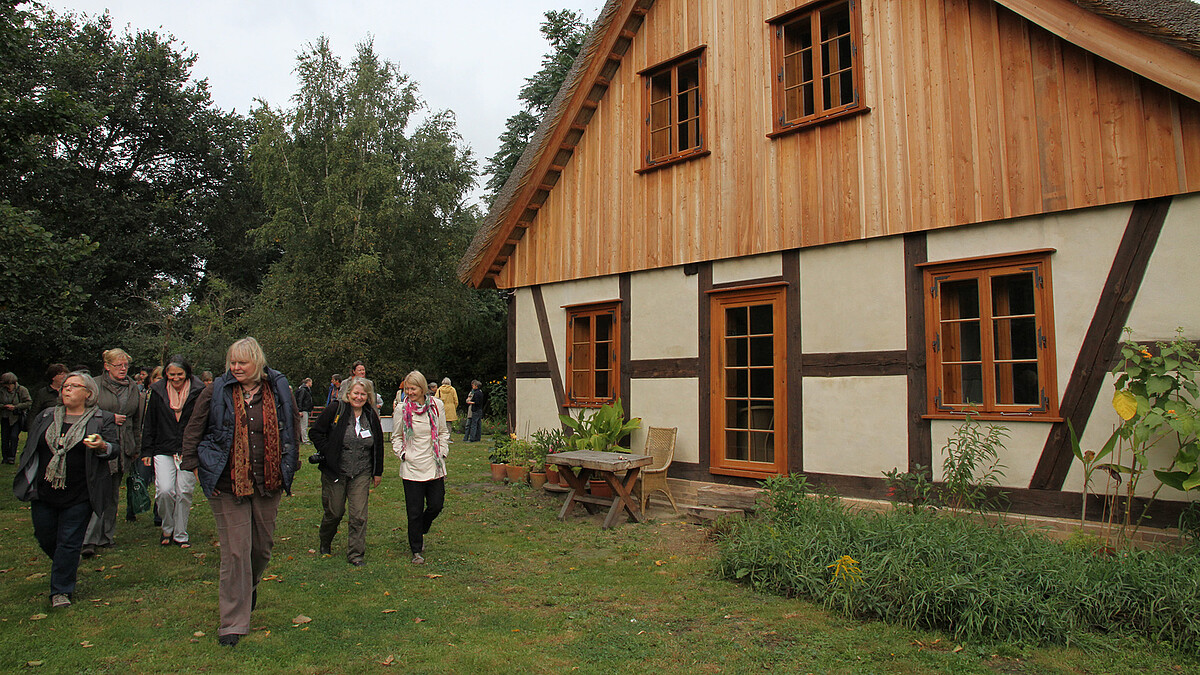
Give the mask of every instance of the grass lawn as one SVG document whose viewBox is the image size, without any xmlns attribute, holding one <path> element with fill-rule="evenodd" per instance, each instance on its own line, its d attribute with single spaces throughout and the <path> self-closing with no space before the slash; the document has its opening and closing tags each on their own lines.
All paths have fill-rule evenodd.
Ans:
<svg viewBox="0 0 1200 675">
<path fill-rule="evenodd" d="M 714 577 L 714 548 L 704 529 L 671 518 L 600 531 L 598 516 L 556 521 L 560 497 L 490 482 L 485 442 L 452 447 L 446 509 L 426 540 L 428 565 L 413 566 L 407 550 L 402 486 L 392 465 L 371 498 L 366 567 L 354 568 L 345 563 L 345 523 L 329 559 L 316 555 L 320 499 L 318 471 L 306 463 L 297 476 L 294 495 L 281 502 L 273 561 L 261 586 L 251 633 L 233 650 L 216 645 L 218 553 L 211 511 L 200 493 L 191 516 L 191 550 L 157 546 L 158 535 L 146 513 L 133 524 L 118 520 L 116 547 L 82 563 L 76 603 L 66 611 L 49 611 L 47 593 L 49 562 L 35 545 L 27 506 L 7 495 L 0 504 L 0 672 L 109 673 L 176 672 L 352 673 L 361 672 L 486 673 L 496 672 L 805 673 L 1123 673 L 1200 672 L 1200 662 L 1136 640 L 1104 639 L 1111 648 L 1089 653 L 1069 648 L 1032 649 L 1003 645 L 958 644 L 943 635 L 845 619 L 804 601 L 763 595 Z M 13 466 L 3 465 L 0 479 L 11 482 Z"/>
</svg>

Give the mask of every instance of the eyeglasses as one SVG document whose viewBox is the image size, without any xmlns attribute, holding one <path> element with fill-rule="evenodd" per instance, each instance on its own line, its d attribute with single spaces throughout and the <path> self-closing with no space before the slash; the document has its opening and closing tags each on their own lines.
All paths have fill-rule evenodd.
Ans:
<svg viewBox="0 0 1200 675">
<path fill-rule="evenodd" d="M 81 384 L 68 383 L 62 385 L 61 388 L 63 390 L 71 390 L 79 388 L 86 388 L 86 386 Z"/>
</svg>

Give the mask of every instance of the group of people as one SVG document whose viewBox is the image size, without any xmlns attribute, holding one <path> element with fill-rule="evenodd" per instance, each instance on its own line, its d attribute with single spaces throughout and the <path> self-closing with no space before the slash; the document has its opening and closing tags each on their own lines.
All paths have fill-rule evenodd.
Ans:
<svg viewBox="0 0 1200 675">
<path fill-rule="evenodd" d="M 308 459 L 321 469 L 323 515 L 318 535 L 321 554 L 331 556 L 332 540 L 348 510 L 348 563 L 360 567 L 365 561 L 368 491 L 382 482 L 384 436 L 374 384 L 356 367 L 308 431 L 307 414 L 313 410 L 310 379 L 293 394 L 285 375 L 268 367 L 265 353 L 253 337 L 235 341 L 226 352 L 226 371 L 206 384 L 182 356 L 171 357 L 158 378 L 147 372 L 144 395 L 136 378 L 128 377 L 130 356 L 118 348 L 104 352 L 104 374 L 95 379 L 87 370 L 53 366 L 47 375 L 53 395 L 22 396 L 6 374 L 0 378 L 0 421 L 4 422 L 5 460 L 9 458 L 9 417 L 19 433 L 20 418 L 30 414 L 29 433 L 14 479 L 14 495 L 30 503 L 35 537 L 51 561 L 50 590 L 52 608 L 69 607 L 74 593 L 80 556 L 113 543 L 121 477 L 136 470 L 153 471 L 157 516 L 162 522 L 162 545 L 190 546 L 187 525 L 195 485 L 199 483 L 212 510 L 221 550 L 218 595 L 218 643 L 233 646 L 250 630 L 250 616 L 257 604 L 257 586 L 271 557 L 276 516 L 283 493 L 289 493 L 299 462 L 299 444 L 308 436 L 318 451 Z M 456 418 L 457 396 L 447 379 L 432 389 L 421 372 L 413 371 L 400 384 L 404 394 L 393 412 L 392 451 L 399 460 L 408 520 L 408 542 L 414 565 L 424 563 L 425 536 L 443 508 L 451 422 Z M 468 395 L 468 440 L 475 410 L 481 414 L 486 399 L 477 381 Z"/>
</svg>

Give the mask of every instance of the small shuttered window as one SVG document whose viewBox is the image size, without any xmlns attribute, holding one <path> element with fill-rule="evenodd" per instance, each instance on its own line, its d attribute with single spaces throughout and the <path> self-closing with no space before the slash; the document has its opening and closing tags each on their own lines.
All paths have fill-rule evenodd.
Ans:
<svg viewBox="0 0 1200 675">
<path fill-rule="evenodd" d="M 704 54 L 702 48 L 641 72 L 645 87 L 645 112 L 644 155 L 643 170 L 661 166 L 705 153 L 704 94 Z"/>
<path fill-rule="evenodd" d="M 773 86 L 775 114 L 774 127 L 776 133 L 806 126 L 829 118 L 862 110 L 861 25 L 858 0 L 822 4 L 786 14 L 771 21 L 774 43 L 772 51 L 775 79 Z"/>
</svg>

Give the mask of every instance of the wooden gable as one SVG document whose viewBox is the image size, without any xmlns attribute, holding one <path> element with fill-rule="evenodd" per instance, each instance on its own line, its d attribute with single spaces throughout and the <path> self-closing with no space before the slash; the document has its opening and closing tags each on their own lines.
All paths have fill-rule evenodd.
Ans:
<svg viewBox="0 0 1200 675">
<path fill-rule="evenodd" d="M 1088 13 L 1090 36 L 1069 35 L 1080 22 L 1062 24 L 1037 13 L 1057 4 L 1084 11 L 1065 0 L 1034 3 L 1015 0 L 861 0 L 864 113 L 772 139 L 770 19 L 805 3 L 801 0 L 614 0 L 605 9 L 608 22 L 555 131 L 571 145 L 552 140 L 523 162 L 533 167 L 510 205 L 500 204 L 464 266 L 464 277 L 479 286 L 490 278 L 499 287 L 516 287 L 1011 218 L 1200 190 L 1200 106 L 1186 84 L 1200 82 L 1200 59 Z M 642 174 L 643 83 L 639 70 L 702 46 L 708 71 L 703 96 L 708 155 Z M 1117 56 L 1142 50 L 1151 56 L 1127 63 L 1171 89 L 1066 40 L 1052 30 Z M 1006 8 L 1006 4 L 1046 24 L 1050 29 Z M 622 44 L 621 55 L 604 52 L 611 44 Z"/>
</svg>

